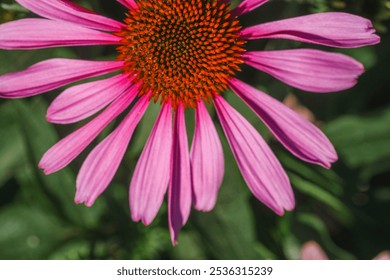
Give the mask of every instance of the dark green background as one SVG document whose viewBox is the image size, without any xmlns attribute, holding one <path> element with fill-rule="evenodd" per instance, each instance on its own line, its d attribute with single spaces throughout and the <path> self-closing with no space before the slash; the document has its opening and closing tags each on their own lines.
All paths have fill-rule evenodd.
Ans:
<svg viewBox="0 0 390 280">
<path fill-rule="evenodd" d="M 128 186 L 138 157 L 158 111 L 158 106 L 150 106 L 134 136 L 124 160 L 113 182 L 92 208 L 74 204 L 75 177 L 86 153 L 77 158 L 70 166 L 53 175 L 45 176 L 37 167 L 40 158 L 47 149 L 81 124 L 63 126 L 49 124 L 44 119 L 49 102 L 64 89 L 59 89 L 39 96 L 22 100 L 0 100 L 0 259 L 298 259 L 301 245 L 308 240 L 317 240 L 332 259 L 370 259 L 382 250 L 390 249 L 390 171 L 390 38 L 389 34 L 390 0 L 343 1 L 307 0 L 272 1 L 241 19 L 246 27 L 252 24 L 323 11 L 343 11 L 364 16 L 372 20 L 382 39 L 381 45 L 349 50 L 335 50 L 349 55 L 364 63 L 366 71 L 355 88 L 340 93 L 318 94 L 303 92 L 287 86 L 263 73 L 244 67 L 240 78 L 262 89 L 281 100 L 288 94 L 295 94 L 302 104 L 314 113 L 324 131 L 335 145 L 340 158 L 331 170 L 305 163 L 293 157 L 276 142 L 253 113 L 235 95 L 227 93 L 226 98 L 261 131 L 288 172 L 295 191 L 297 205 L 295 210 L 280 218 L 254 198 L 245 185 L 221 132 L 221 137 L 224 147 L 226 167 L 224 180 L 215 209 L 209 213 L 192 212 L 188 223 L 181 232 L 178 246 L 172 247 L 167 226 L 167 208 L 165 203 L 153 223 L 149 228 L 131 221 L 128 206 Z M 28 51 L 0 51 L 0 74 L 23 69 L 41 60 L 54 57 L 65 57 L 89 59 L 115 59 L 115 49 L 111 47 L 76 47 Z M 113 0 L 78 1 L 105 15 L 121 20 L 126 10 Z M 1 0 L 0 22 L 33 16 L 12 1 Z M 284 49 L 306 46 L 296 42 L 281 40 L 262 40 L 249 43 L 247 49 Z M 192 139 L 193 113 L 190 109 L 187 114 L 189 139 Z M 108 128 L 95 143 L 107 136 Z M 329 49 L 313 45 L 317 49 Z M 217 130 L 222 131 L 217 121 Z"/>
</svg>

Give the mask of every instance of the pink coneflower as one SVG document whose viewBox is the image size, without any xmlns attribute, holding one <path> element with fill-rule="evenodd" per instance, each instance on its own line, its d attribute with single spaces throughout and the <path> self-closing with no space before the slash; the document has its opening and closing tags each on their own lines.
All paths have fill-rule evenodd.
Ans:
<svg viewBox="0 0 390 280">
<path fill-rule="evenodd" d="M 288 177 L 279 162 L 263 139 L 253 126 L 224 100 L 222 93 L 229 88 L 246 102 L 291 153 L 303 160 L 329 168 L 337 158 L 333 146 L 318 128 L 275 99 L 237 79 L 235 75 L 244 63 L 267 73 L 291 86 L 308 91 L 321 92 L 339 91 L 352 87 L 364 69 L 360 63 L 344 55 L 308 49 L 249 52 L 245 50 L 245 41 L 267 38 L 291 39 L 303 42 L 338 47 L 357 47 L 375 44 L 379 42 L 370 21 L 358 16 L 342 13 L 322 13 L 266 23 L 244 28 L 240 23 L 240 17 L 268 1 L 266 0 L 245 0 L 231 10 L 229 0 L 117 0 L 129 9 L 123 24 L 96 14 L 67 0 L 16 0 L 23 6 L 44 18 L 23 19 L 0 25 L 0 49 L 33 49 L 63 46 L 116 45 L 118 53 L 117 61 L 91 61 L 72 59 L 50 59 L 36 64 L 23 71 L 0 76 L 0 96 L 4 98 L 21 98 L 40 94 L 83 79 L 118 71 L 113 77 L 70 87 L 57 97 L 48 109 L 47 120 L 53 123 L 66 124 L 80 121 L 101 111 L 95 118 L 63 139 L 46 152 L 39 165 L 47 175 L 65 167 L 85 149 L 109 123 L 130 106 L 130 111 L 114 131 L 93 149 L 78 172 L 75 202 L 91 206 L 110 183 L 124 155 L 135 128 L 151 101 L 161 103 L 161 110 L 137 164 L 130 185 L 130 206 L 132 219 L 148 225 L 153 221 L 168 191 L 169 224 L 172 242 L 176 244 L 179 230 L 187 221 L 192 203 L 197 210 L 208 211 L 214 207 L 224 171 L 223 151 L 218 135 L 204 102 L 214 104 L 221 124 L 245 181 L 252 192 L 258 199 L 279 215 L 294 208 L 294 198 Z M 194 110 L 196 123 L 192 146 L 189 152 L 184 114 L 185 109 Z"/>
</svg>

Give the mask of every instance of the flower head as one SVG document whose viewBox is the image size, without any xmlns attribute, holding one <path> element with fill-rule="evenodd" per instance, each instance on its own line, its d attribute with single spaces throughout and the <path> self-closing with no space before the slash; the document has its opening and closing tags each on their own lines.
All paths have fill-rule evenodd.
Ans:
<svg viewBox="0 0 390 280">
<path fill-rule="evenodd" d="M 352 87 L 364 70 L 360 63 L 344 55 L 308 49 L 261 51 L 246 51 L 245 45 L 248 40 L 270 38 L 295 40 L 308 43 L 337 47 L 358 47 L 379 43 L 379 37 L 375 35 L 371 22 L 361 17 L 343 13 L 323 13 L 282 20 L 245 27 L 240 24 L 240 17 L 268 1 L 266 0 L 243 0 L 237 7 L 231 9 L 229 0 L 117 0 L 129 9 L 122 23 L 94 13 L 68 0 L 16 0 L 22 5 L 44 18 L 24 19 L 0 25 L 0 49 L 32 49 L 64 46 L 115 45 L 118 53 L 116 61 L 92 61 L 60 58 L 47 60 L 33 65 L 25 70 L 0 76 L 0 98 L 22 98 L 43 93 L 79 80 L 118 71 L 113 77 L 69 87 L 54 100 L 48 109 L 47 118 L 50 122 L 62 124 L 74 123 L 100 112 L 96 117 L 60 141 L 46 152 L 39 164 L 47 175 L 65 167 L 85 149 L 109 123 L 129 107 L 130 111 L 118 126 L 89 153 L 77 176 L 75 202 L 91 206 L 110 183 L 126 151 L 134 130 L 151 102 L 160 102 L 161 110 L 136 166 L 130 185 L 129 198 L 132 219 L 148 225 L 153 221 L 167 192 L 170 230 L 173 244 L 177 242 L 179 229 L 187 222 L 192 204 L 199 211 L 209 211 L 214 207 L 224 172 L 224 163 L 222 147 L 212 120 L 204 103 L 214 103 L 218 117 L 245 181 L 254 195 L 279 215 L 294 208 L 294 197 L 287 175 L 267 144 L 253 126 L 225 101 L 223 94 L 228 87 L 243 100 L 264 122 L 282 144 L 293 154 L 303 160 L 329 168 L 338 157 L 332 145 L 318 128 L 278 101 L 236 78 L 236 74 L 244 63 L 267 73 L 291 86 L 304 90 L 316 92 L 340 91 Z M 184 113 L 185 109 L 194 110 L 196 124 L 190 153 L 189 151 Z"/>
<path fill-rule="evenodd" d="M 121 45 L 118 49 L 120 54 L 118 59 L 125 62 L 124 72 L 136 75 L 136 81 L 142 81 L 139 95 L 149 94 L 156 101 L 161 98 L 161 103 L 170 102 L 175 109 L 182 103 L 185 107 L 194 107 L 202 99 L 208 102 L 214 95 L 227 89 L 229 81 L 234 75 L 243 61 L 241 57 L 244 50 L 242 45 L 246 42 L 240 38 L 238 31 L 241 29 L 238 19 L 231 14 L 228 5 L 219 1 L 171 1 L 152 0 L 138 2 L 138 8 L 130 10 L 125 21 L 126 27 L 116 34 L 122 38 Z"/>
</svg>

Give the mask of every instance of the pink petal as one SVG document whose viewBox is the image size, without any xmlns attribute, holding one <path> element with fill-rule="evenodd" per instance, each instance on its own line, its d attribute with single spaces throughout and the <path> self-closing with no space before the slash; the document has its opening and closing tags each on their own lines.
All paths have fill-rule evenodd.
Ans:
<svg viewBox="0 0 390 280">
<path fill-rule="evenodd" d="M 25 70 L 7 74 L 0 76 L 0 97 L 5 98 L 21 98 L 35 95 L 52 90 L 76 81 L 92 77 L 101 75 L 120 69 L 123 65 L 123 61 L 93 61 L 70 59 L 49 59 L 33 65 Z"/>
<path fill-rule="evenodd" d="M 319 244 L 314 241 L 309 241 L 304 244 L 301 249 L 301 260 L 328 260 L 328 258 L 326 254 L 322 249 Z"/>
<path fill-rule="evenodd" d="M 332 144 L 324 134 L 313 124 L 280 102 L 266 94 L 236 79 L 230 81 L 230 87 L 240 98 L 244 100 L 253 111 L 259 116 L 272 132 L 279 141 L 293 154 L 297 157 L 305 161 L 321 165 L 329 169 L 331 164 L 337 160 L 337 154 Z"/>
<path fill-rule="evenodd" d="M 248 105 L 263 121 L 273 133 L 278 140 L 293 154 L 299 158 L 305 161 L 321 165 L 329 169 L 331 164 L 337 160 L 337 155 L 333 146 L 324 134 L 313 124 L 280 102 L 266 94 L 236 79 L 230 80 L 230 86 L 233 91 L 248 104 Z"/>
<path fill-rule="evenodd" d="M 294 208 L 294 197 L 289 180 L 281 165 L 259 133 L 255 130 L 251 124 L 236 111 L 220 96 L 216 96 L 214 100 L 218 116 L 240 170 L 249 188 L 254 196 L 279 215 L 283 215 L 284 209 L 291 210 Z"/>
<path fill-rule="evenodd" d="M 76 203 L 84 203 L 88 206 L 92 206 L 97 198 L 107 187 L 112 180 L 124 155 L 134 131 L 140 120 L 144 114 L 149 104 L 149 97 L 145 95 L 137 101 L 137 102 L 130 112 L 117 128 L 107 137 L 93 149 L 84 162 L 79 172 L 77 179 L 76 188 L 77 188 L 75 200 Z"/>
<path fill-rule="evenodd" d="M 345 48 L 350 48 L 377 44 L 381 40 L 378 36 L 374 34 L 375 30 L 372 25 L 371 21 L 361 17 L 345 13 L 333 12 L 327 13 L 320 13 L 261 24 L 246 28 L 241 31 L 242 38 L 248 40 L 266 38 L 279 38 L 297 40 L 303 42 L 318 44 L 329 46 Z"/>
<path fill-rule="evenodd" d="M 126 7 L 130 9 L 137 9 L 138 7 L 135 1 L 133 0 L 116 0 L 120 3 Z"/>
<path fill-rule="evenodd" d="M 171 172 L 168 197 L 168 211 L 169 225 L 172 243 L 176 245 L 180 228 L 187 222 L 191 208 L 191 183 L 190 162 L 189 158 L 187 134 L 186 130 L 183 105 L 180 105 L 177 110 L 175 115 L 174 122 L 173 141 L 171 163 Z"/>
<path fill-rule="evenodd" d="M 55 21 L 46 19 L 23 19 L 6 23 L 0 25 L 0 49 L 35 49 L 52 47 L 65 46 L 103 45 L 104 44 L 119 44 L 121 38 L 110 34 L 86 28 L 72 23 Z"/>
<path fill-rule="evenodd" d="M 268 2 L 268 0 L 243 0 L 238 6 L 231 11 L 231 13 L 235 16 L 239 16 L 249 12 Z"/>
<path fill-rule="evenodd" d="M 163 202 L 164 196 L 167 190 L 169 179 L 170 166 L 172 142 L 172 108 L 170 104 L 164 104 L 162 109 L 138 161 L 132 179 L 130 186 L 130 194 L 129 196 L 132 219 L 136 222 L 140 220 L 146 225 L 149 225 L 154 219 Z"/>
<path fill-rule="evenodd" d="M 138 87 L 137 85 L 130 88 L 129 91 L 118 98 L 104 111 L 99 115 L 88 123 L 61 140 L 47 151 L 42 158 L 39 164 L 40 168 L 44 169 L 45 174 L 51 174 L 61 169 L 66 166 L 84 150 L 97 136 L 106 126 L 129 106 L 137 95 L 138 91 Z"/>
<path fill-rule="evenodd" d="M 223 179 L 224 169 L 224 161 L 223 152 L 220 140 L 214 125 L 203 102 L 201 100 L 196 109 L 196 119 L 194 136 L 191 151 L 191 166 L 192 172 L 193 194 L 194 204 L 196 209 L 202 211 L 210 211 L 215 205 L 217 199 L 218 191 Z"/>
<path fill-rule="evenodd" d="M 116 21 L 94 13 L 68 0 L 15 0 L 20 4 L 36 14 L 49 19 L 57 20 L 74 23 L 85 27 L 97 29 L 107 31 L 111 31 L 115 32 L 120 30 L 123 24 Z"/>
<path fill-rule="evenodd" d="M 343 90 L 353 87 L 356 83 L 358 78 L 364 71 L 362 64 L 347 56 L 340 54 L 308 49 L 298 49 L 294 50 L 248 52 L 243 55 L 245 63 L 269 74 L 291 86 L 301 89 L 313 92 L 331 92 Z"/>
<path fill-rule="evenodd" d="M 114 100 L 130 87 L 132 79 L 125 74 L 121 74 L 108 79 L 77 85 L 67 89 L 56 98 L 51 104 L 48 109 L 47 116 L 46 115 L 47 120 L 53 123 L 59 123 L 63 124 L 72 123 L 82 120 L 94 114 L 106 106 Z"/>
</svg>

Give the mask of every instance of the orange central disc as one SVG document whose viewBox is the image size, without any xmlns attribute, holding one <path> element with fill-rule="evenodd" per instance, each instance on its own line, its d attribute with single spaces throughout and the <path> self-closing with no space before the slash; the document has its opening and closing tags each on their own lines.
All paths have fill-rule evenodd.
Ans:
<svg viewBox="0 0 390 280">
<path fill-rule="evenodd" d="M 238 32 L 241 28 L 238 19 L 231 15 L 229 5 L 224 3 L 220 0 L 137 0 L 138 8 L 129 11 L 125 20 L 126 26 L 117 35 L 122 37 L 122 45 L 118 48 L 119 54 L 118 59 L 125 61 L 124 73 L 136 74 L 136 81 L 141 81 L 140 95 L 150 93 L 156 103 L 159 98 L 162 103 L 170 102 L 175 109 L 181 102 L 184 106 L 195 107 L 200 98 L 206 101 L 215 94 L 225 90 L 229 80 L 240 69 L 239 65 L 243 62 L 240 55 L 244 52 L 243 45 L 244 41 L 240 39 Z"/>
</svg>

